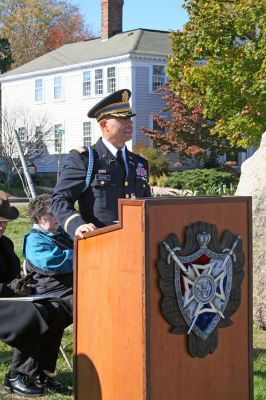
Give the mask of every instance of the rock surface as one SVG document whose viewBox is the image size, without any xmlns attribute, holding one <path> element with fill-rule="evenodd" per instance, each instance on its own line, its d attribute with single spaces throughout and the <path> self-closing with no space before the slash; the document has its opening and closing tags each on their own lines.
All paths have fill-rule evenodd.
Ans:
<svg viewBox="0 0 266 400">
<path fill-rule="evenodd" d="M 266 131 L 262 137 L 261 143 L 259 149 L 248 159 L 242 164 L 240 181 L 235 195 L 245 195 L 252 196 L 253 222 L 253 306 L 254 319 L 262 329 L 266 329 Z"/>
</svg>

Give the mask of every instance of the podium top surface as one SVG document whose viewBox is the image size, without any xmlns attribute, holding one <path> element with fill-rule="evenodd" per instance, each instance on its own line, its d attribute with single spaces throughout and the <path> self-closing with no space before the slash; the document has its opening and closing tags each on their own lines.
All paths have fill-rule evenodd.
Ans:
<svg viewBox="0 0 266 400">
<path fill-rule="evenodd" d="M 161 197 L 156 197 L 129 199 L 124 199 L 122 198 L 118 200 L 118 221 L 114 221 L 114 224 L 103 228 L 99 228 L 93 231 L 84 233 L 84 238 L 86 238 L 98 235 L 105 234 L 103 233 L 114 231 L 123 227 L 122 220 L 122 210 L 123 206 L 137 206 L 141 207 L 148 208 L 155 206 L 178 205 L 185 204 L 190 205 L 199 204 L 230 203 L 247 203 L 249 208 L 251 209 L 252 203 L 252 196 L 163 196 Z M 84 240 L 80 238 L 76 238 L 75 242 L 82 240 Z"/>
</svg>

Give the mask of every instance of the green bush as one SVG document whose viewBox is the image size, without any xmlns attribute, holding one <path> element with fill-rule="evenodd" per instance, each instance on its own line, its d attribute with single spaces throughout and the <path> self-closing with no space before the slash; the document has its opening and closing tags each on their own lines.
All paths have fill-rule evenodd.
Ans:
<svg viewBox="0 0 266 400">
<path fill-rule="evenodd" d="M 143 148 L 145 147 L 137 147 L 133 149 L 135 151 L 148 160 L 149 166 L 150 175 L 155 177 L 159 177 L 159 176 L 169 172 L 170 168 L 170 162 L 167 157 L 160 152 L 155 148 L 151 147 Z"/>
<path fill-rule="evenodd" d="M 219 171 L 215 169 L 194 169 L 190 170 L 182 171 L 178 172 L 174 172 L 167 176 L 160 178 L 160 184 L 166 187 L 170 187 L 182 190 L 190 190 L 200 195 L 225 194 L 232 194 L 235 190 L 238 180 L 233 174 L 226 172 Z"/>
</svg>

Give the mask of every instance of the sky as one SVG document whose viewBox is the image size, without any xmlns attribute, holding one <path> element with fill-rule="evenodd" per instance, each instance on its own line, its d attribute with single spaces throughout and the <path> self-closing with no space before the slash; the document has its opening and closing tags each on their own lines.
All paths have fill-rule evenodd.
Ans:
<svg viewBox="0 0 266 400">
<path fill-rule="evenodd" d="M 134 30 L 132 29 L 142 28 L 169 31 L 170 30 L 182 29 L 183 24 L 187 22 L 188 18 L 185 10 L 182 8 L 183 0 L 164 0 L 162 3 L 157 0 L 124 0 L 123 13 L 123 31 Z M 90 26 L 94 34 L 99 36 L 101 31 L 101 0 L 73 0 L 73 2 L 79 5 L 81 13 L 84 15 L 86 23 Z"/>
</svg>

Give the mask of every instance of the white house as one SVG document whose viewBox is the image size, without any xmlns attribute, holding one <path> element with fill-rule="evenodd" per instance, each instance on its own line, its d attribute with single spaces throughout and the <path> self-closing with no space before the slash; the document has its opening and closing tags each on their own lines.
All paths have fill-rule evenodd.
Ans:
<svg viewBox="0 0 266 400">
<path fill-rule="evenodd" d="M 132 93 L 131 104 L 136 114 L 134 121 L 133 145 L 144 145 L 150 142 L 139 129 L 143 126 L 153 128 L 152 112 L 160 112 L 163 105 L 160 95 L 157 90 L 166 80 L 164 68 L 171 50 L 171 44 L 168 36 L 169 32 L 138 29 L 122 33 L 122 1 L 116 0 L 118 8 L 110 7 L 110 1 L 102 0 L 102 37 L 71 44 L 65 45 L 26 64 L 8 72 L 1 77 L 2 91 L 2 110 L 7 113 L 19 108 L 32 115 L 45 116 L 53 128 L 53 139 L 47 143 L 47 152 L 35 160 L 39 172 L 51 172 L 57 170 L 57 164 L 59 145 L 59 127 L 65 131 L 62 137 L 62 155 L 67 154 L 71 148 L 94 143 L 100 135 L 100 130 L 96 121 L 87 117 L 88 110 L 101 99 L 113 91 L 124 88 L 130 89 Z M 17 129 L 21 139 L 25 139 L 26 131 L 22 121 L 17 121 Z M 36 132 L 40 129 L 36 121 Z"/>
<path fill-rule="evenodd" d="M 93 144 L 98 139 L 100 132 L 97 122 L 87 117 L 88 110 L 101 99 L 113 91 L 124 88 L 130 89 L 132 93 L 131 104 L 133 109 L 136 113 L 132 143 L 129 143 L 129 147 L 137 145 L 150 145 L 150 140 L 145 137 L 141 131 L 141 127 L 153 129 L 153 122 L 152 113 L 160 111 L 164 105 L 158 90 L 166 81 L 165 68 L 168 58 L 171 53 L 171 43 L 169 37 L 169 32 L 143 29 L 137 29 L 122 33 L 122 0 L 102 0 L 102 33 L 100 38 L 65 45 L 28 63 L 8 72 L 0 77 L 2 88 L 2 112 L 14 114 L 14 110 L 20 109 L 36 118 L 36 135 L 40 129 L 38 121 L 44 117 L 52 128 L 52 137 L 47 143 L 47 151 L 35 160 L 39 172 L 55 172 L 57 168 L 58 156 L 60 144 L 60 132 L 64 132 L 61 145 L 62 159 L 73 147 Z M 22 141 L 26 140 L 27 132 L 25 125 L 25 118 L 17 118 L 16 127 Z M 247 157 L 253 153 L 254 149 L 249 149 L 247 153 L 238 153 L 238 164 L 242 163 Z"/>
</svg>

